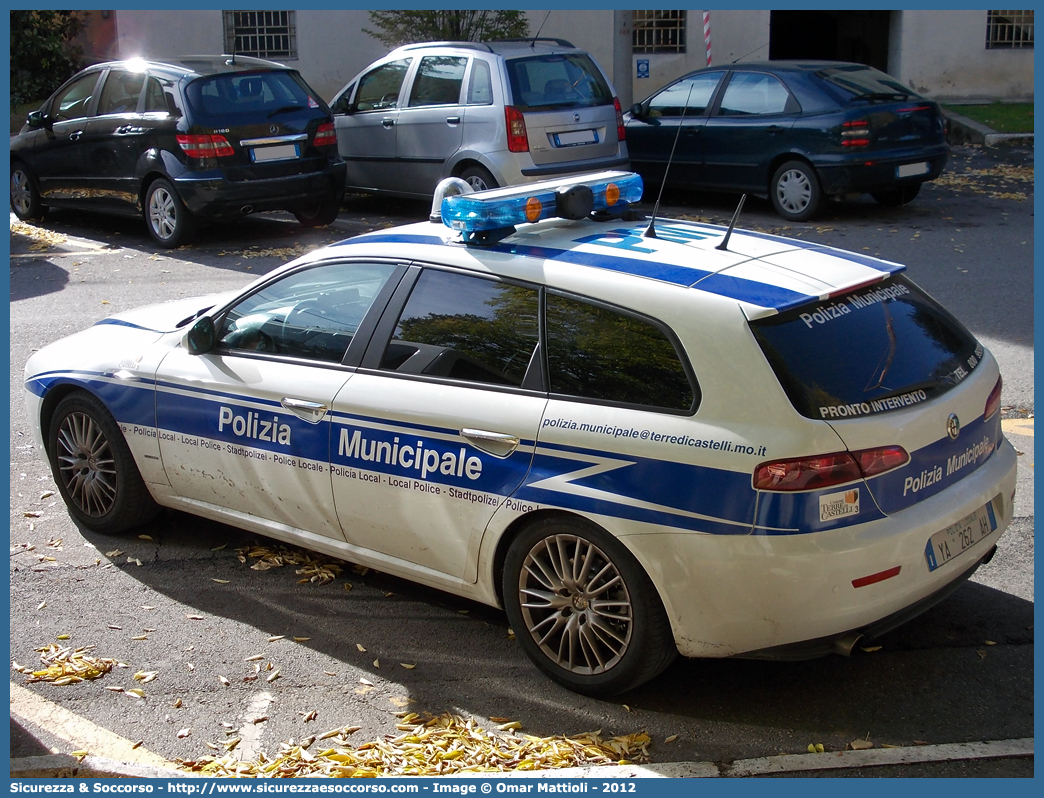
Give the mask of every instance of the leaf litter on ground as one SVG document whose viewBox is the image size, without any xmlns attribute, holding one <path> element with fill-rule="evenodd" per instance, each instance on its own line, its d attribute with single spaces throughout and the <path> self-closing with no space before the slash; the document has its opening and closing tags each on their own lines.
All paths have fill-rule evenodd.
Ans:
<svg viewBox="0 0 1044 798">
<path fill-rule="evenodd" d="M 600 730 L 573 736 L 490 735 L 473 720 L 449 713 L 423 719 L 414 713 L 403 713 L 398 727 L 404 733 L 350 747 L 344 737 L 359 727 L 336 730 L 319 736 L 319 740 L 329 740 L 332 747 L 312 752 L 308 750 L 315 738 L 282 743 L 278 753 L 271 757 L 262 753 L 250 761 L 240 761 L 231 756 L 205 756 L 195 760 L 178 760 L 180 770 L 219 777 L 260 778 L 297 778 L 321 776 L 338 778 L 445 775 L 467 772 L 501 772 L 545 770 L 588 765 L 628 764 L 648 760 L 649 735 L 643 732 L 603 739 Z"/>
</svg>

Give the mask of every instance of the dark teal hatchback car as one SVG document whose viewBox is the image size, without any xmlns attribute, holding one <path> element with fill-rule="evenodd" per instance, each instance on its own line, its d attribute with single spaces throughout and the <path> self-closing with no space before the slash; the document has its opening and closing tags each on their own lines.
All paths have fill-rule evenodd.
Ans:
<svg viewBox="0 0 1044 798">
<path fill-rule="evenodd" d="M 634 106 L 624 120 L 632 169 L 640 173 L 648 186 L 660 187 L 673 147 L 674 155 L 666 185 L 683 188 L 746 192 L 770 198 L 778 214 L 791 222 L 810 219 L 826 199 L 868 193 L 885 206 L 900 206 L 915 198 L 922 183 L 940 176 L 948 157 L 943 117 L 938 104 L 923 97 L 885 73 L 862 64 L 821 61 L 774 61 L 712 67 L 689 73 Z"/>
</svg>

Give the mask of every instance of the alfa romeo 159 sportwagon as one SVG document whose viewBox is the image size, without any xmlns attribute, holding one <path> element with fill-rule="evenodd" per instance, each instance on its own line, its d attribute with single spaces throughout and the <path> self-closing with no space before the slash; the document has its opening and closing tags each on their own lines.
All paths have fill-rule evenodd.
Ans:
<svg viewBox="0 0 1044 798">
<path fill-rule="evenodd" d="M 659 674 L 678 653 L 693 657 L 796 657 L 850 650 L 860 638 L 877 636 L 944 597 L 990 557 L 1012 516 L 1016 457 L 1000 426 L 1001 381 L 997 363 L 965 327 L 904 275 L 901 265 L 801 241 L 692 222 L 638 219 L 641 179 L 630 173 L 610 172 L 473 194 L 461 179 L 440 185 L 430 221 L 369 233 L 311 253 L 228 295 L 182 300 L 116 315 L 34 354 L 25 368 L 28 409 L 62 496 L 76 522 L 100 533 L 114 533 L 146 523 L 159 506 L 195 513 L 505 609 L 523 650 L 552 678 L 581 693 L 604 694 L 629 689 Z"/>
</svg>

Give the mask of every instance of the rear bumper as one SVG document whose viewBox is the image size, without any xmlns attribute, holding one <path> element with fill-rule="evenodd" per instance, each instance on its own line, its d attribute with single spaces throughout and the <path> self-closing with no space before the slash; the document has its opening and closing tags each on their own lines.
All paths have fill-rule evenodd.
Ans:
<svg viewBox="0 0 1044 798">
<path fill-rule="evenodd" d="M 649 573 L 661 596 L 680 652 L 685 656 L 720 657 L 743 655 L 762 656 L 765 649 L 809 649 L 814 644 L 850 633 L 875 634 L 926 609 L 961 582 L 997 542 L 1012 518 L 1017 458 L 1011 444 L 1004 440 L 985 464 L 952 487 L 893 515 L 864 524 L 807 534 L 726 536 L 694 533 L 637 534 L 620 537 Z M 924 548 L 932 535 L 996 498 L 997 530 L 932 572 L 928 570 Z M 856 587 L 854 581 L 897 568 L 893 577 Z"/>
<path fill-rule="evenodd" d="M 917 184 L 937 178 L 942 172 L 948 158 L 948 148 L 944 145 L 930 148 L 924 148 L 898 153 L 889 153 L 880 158 L 873 153 L 834 159 L 814 161 L 823 191 L 827 195 L 868 192 L 893 188 L 903 185 Z M 897 170 L 900 166 L 924 162 L 928 164 L 927 172 L 907 177 L 897 177 Z"/>
<path fill-rule="evenodd" d="M 608 158 L 593 159 L 581 161 L 572 161 L 563 163 L 524 167 L 520 171 L 524 178 L 531 181 L 560 175 L 573 174 L 584 172 L 610 170 L 629 170 L 630 160 L 625 154 L 623 157 L 615 156 Z"/>
<path fill-rule="evenodd" d="M 197 176 L 190 173 L 174 178 L 178 194 L 191 213 L 203 217 L 218 217 L 239 215 L 245 212 L 276 210 L 302 210 L 314 206 L 317 201 L 329 198 L 340 199 L 344 194 L 346 171 L 346 164 L 342 161 L 330 163 L 323 171 L 265 179 L 234 181 L 211 175 Z"/>
</svg>

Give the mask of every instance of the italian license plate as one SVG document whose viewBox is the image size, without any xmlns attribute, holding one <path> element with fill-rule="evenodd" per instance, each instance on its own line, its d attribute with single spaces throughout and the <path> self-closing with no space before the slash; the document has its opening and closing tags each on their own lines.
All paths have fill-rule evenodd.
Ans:
<svg viewBox="0 0 1044 798">
<path fill-rule="evenodd" d="M 575 145 L 597 143 L 597 135 L 595 130 L 588 130 L 558 133 L 554 135 L 556 146 L 571 146 Z"/>
<path fill-rule="evenodd" d="M 956 522 L 932 535 L 926 545 L 925 554 L 929 571 L 933 571 L 976 544 L 996 530 L 997 524 L 992 501 L 988 503 Z"/>
<path fill-rule="evenodd" d="M 929 172 L 929 166 L 928 162 L 918 162 L 915 163 L 899 165 L 896 169 L 896 178 L 902 178 L 925 174 Z"/>
<path fill-rule="evenodd" d="M 298 146 L 292 144 L 250 149 L 252 162 L 264 162 L 299 158 L 300 155 Z"/>
</svg>

